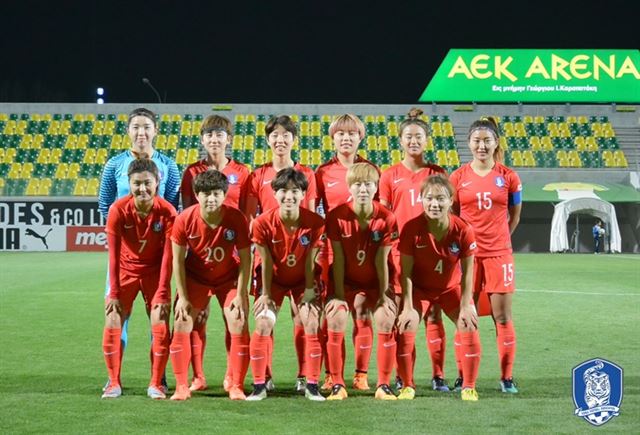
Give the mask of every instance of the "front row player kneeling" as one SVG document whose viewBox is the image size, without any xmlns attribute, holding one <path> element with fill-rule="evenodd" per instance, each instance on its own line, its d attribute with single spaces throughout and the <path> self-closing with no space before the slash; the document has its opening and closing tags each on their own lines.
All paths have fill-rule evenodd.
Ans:
<svg viewBox="0 0 640 435">
<path fill-rule="evenodd" d="M 478 320 L 473 300 L 473 276 L 475 237 L 471 227 L 458 217 L 449 213 L 453 203 L 454 189 L 450 182 L 442 175 L 434 175 L 426 179 L 421 190 L 424 213 L 406 223 L 401 233 L 399 247 L 401 255 L 401 283 L 403 291 L 403 307 L 398 319 L 398 373 L 405 383 L 398 399 L 413 399 L 415 395 L 415 386 L 413 378 L 415 343 L 415 335 L 419 324 L 429 310 L 430 304 L 438 304 L 457 327 L 461 340 L 460 349 L 456 348 L 456 358 L 462 367 L 463 381 L 461 394 L 462 400 L 477 401 L 478 397 L 475 387 L 481 356 L 481 345 L 477 328 Z"/>
<path fill-rule="evenodd" d="M 320 401 L 326 400 L 319 393 L 318 380 L 321 370 L 322 350 L 318 334 L 321 308 L 314 276 L 314 260 L 318 250 L 318 246 L 324 232 L 324 223 L 322 217 L 300 206 L 308 187 L 308 182 L 304 174 L 292 168 L 286 168 L 279 171 L 271 183 L 278 206 L 258 216 L 252 225 L 252 238 L 261 259 L 261 275 L 257 290 L 262 289 L 254 304 L 255 325 L 256 329 L 251 338 L 250 349 L 251 368 L 254 380 L 254 390 L 247 400 L 253 401 L 262 400 L 267 397 L 266 374 L 268 359 L 268 350 L 276 317 L 285 296 L 290 296 L 292 313 L 300 316 L 304 330 L 304 346 L 306 386 L 305 395 L 309 400 Z"/>
<path fill-rule="evenodd" d="M 248 298 L 247 291 L 250 273 L 249 228 L 247 220 L 239 210 L 223 205 L 228 186 L 227 178 L 220 171 L 210 170 L 196 175 L 193 183 L 198 203 L 186 209 L 176 218 L 173 233 L 171 237 L 173 248 L 173 265 L 177 290 L 177 298 L 174 309 L 175 313 L 174 330 L 170 348 L 172 364 L 176 381 L 176 390 L 171 400 L 187 400 L 191 394 L 188 383 L 188 375 L 191 356 L 190 334 L 195 320 L 200 312 L 208 306 L 210 297 L 215 295 L 223 310 L 231 340 L 229 361 L 232 369 L 232 385 L 228 392 L 231 400 L 244 400 L 243 383 L 248 367 L 249 355 L 249 339 L 247 325 Z"/>
<path fill-rule="evenodd" d="M 165 399 L 165 392 L 161 384 L 168 357 L 169 335 L 169 314 L 171 266 L 171 243 L 169 239 L 176 214 L 174 207 L 167 201 L 156 195 L 159 179 L 158 168 L 152 160 L 138 159 L 131 162 L 128 168 L 130 194 L 114 202 L 110 208 L 106 228 L 108 238 L 110 289 L 105 305 L 105 326 L 103 336 L 103 352 L 109 376 L 109 383 L 101 398 L 116 398 L 122 395 L 120 376 L 122 355 L 121 332 L 123 323 L 130 315 L 133 303 L 138 293 L 142 293 L 151 322 L 152 336 L 152 375 L 147 394 L 154 399 Z"/>
</svg>

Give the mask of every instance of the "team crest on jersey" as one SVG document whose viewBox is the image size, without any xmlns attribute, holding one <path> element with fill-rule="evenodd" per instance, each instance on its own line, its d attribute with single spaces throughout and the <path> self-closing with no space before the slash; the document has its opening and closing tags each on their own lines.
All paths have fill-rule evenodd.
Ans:
<svg viewBox="0 0 640 435">
<path fill-rule="evenodd" d="M 495 178 L 495 185 L 500 188 L 504 187 L 507 184 L 502 176 L 498 176 L 496 177 Z"/>
<path fill-rule="evenodd" d="M 460 251 L 460 249 L 457 243 L 453 242 L 450 246 L 449 249 L 452 255 L 458 255 Z"/>
<path fill-rule="evenodd" d="M 604 424 L 614 417 L 619 415 L 620 406 L 623 394 L 623 369 L 616 364 L 600 358 L 586 361 L 574 368 L 572 372 L 573 398 L 576 408 L 574 414 L 579 417 L 583 418 L 592 425 L 599 426 Z"/>
<path fill-rule="evenodd" d="M 157 221 L 152 224 L 152 230 L 155 232 L 161 232 L 163 228 L 163 226 L 162 222 L 158 221 Z"/>
<path fill-rule="evenodd" d="M 228 241 L 231 241 L 235 239 L 236 235 L 235 231 L 231 229 L 226 229 L 224 232 L 224 239 Z"/>
<path fill-rule="evenodd" d="M 239 178 L 237 174 L 231 174 L 226 178 L 228 179 L 228 183 L 234 185 L 238 183 L 238 180 Z"/>
<path fill-rule="evenodd" d="M 301 245 L 304 246 L 308 246 L 310 243 L 310 238 L 306 235 L 302 235 L 299 239 Z"/>
<path fill-rule="evenodd" d="M 374 242 L 378 242 L 382 239 L 382 235 L 380 231 L 373 231 L 371 235 L 371 237 Z"/>
</svg>

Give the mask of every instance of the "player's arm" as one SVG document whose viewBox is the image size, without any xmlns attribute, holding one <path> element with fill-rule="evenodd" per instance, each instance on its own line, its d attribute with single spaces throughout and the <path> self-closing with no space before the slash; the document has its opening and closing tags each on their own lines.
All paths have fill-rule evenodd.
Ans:
<svg viewBox="0 0 640 435">
<path fill-rule="evenodd" d="M 334 295 L 336 299 L 343 300 L 345 299 L 344 281 L 345 275 L 345 261 L 342 243 L 338 241 L 331 240 L 331 244 L 333 251 L 333 262 L 332 266 L 335 290 Z"/>
<path fill-rule="evenodd" d="M 175 318 L 178 319 L 187 320 L 191 310 L 191 305 L 188 299 L 186 284 L 186 272 L 185 265 L 186 247 L 175 242 L 172 242 L 173 272 L 177 290 L 177 299 L 175 307 Z"/>
<path fill-rule="evenodd" d="M 514 205 L 509 207 L 509 216 L 508 220 L 509 230 L 510 234 L 513 234 L 519 223 L 521 214 L 522 203 L 518 203 L 520 204 Z"/>
<path fill-rule="evenodd" d="M 183 176 L 180 188 L 181 197 L 183 210 L 194 204 L 193 189 L 192 184 L 193 178 L 190 170 L 186 170 Z"/>
<path fill-rule="evenodd" d="M 473 281 L 474 259 L 474 255 L 470 255 L 461 259 L 462 276 L 461 281 L 461 294 L 460 313 L 459 317 L 460 321 L 465 327 L 477 329 L 478 323 L 478 316 L 473 301 Z"/>
<path fill-rule="evenodd" d="M 398 319 L 399 332 L 403 333 L 410 320 L 410 315 L 413 308 L 412 291 L 412 272 L 414 264 L 414 257 L 410 255 L 401 254 L 401 276 L 402 298 L 402 309 Z"/>
<path fill-rule="evenodd" d="M 172 273 L 173 249 L 170 237 L 171 231 L 169 230 L 164 243 L 159 282 L 157 292 L 158 297 L 164 300 L 171 300 L 171 295 L 170 284 Z"/>
<path fill-rule="evenodd" d="M 115 177 L 115 169 L 111 160 L 106 163 L 103 171 L 100 183 L 98 201 L 98 208 L 103 217 L 106 219 L 108 215 L 109 208 L 116 199 L 117 191 L 117 187 Z"/>
<path fill-rule="evenodd" d="M 273 259 L 270 252 L 265 245 L 255 244 L 257 250 L 260 256 L 261 260 L 262 293 L 256 300 L 254 304 L 254 314 L 258 314 L 264 310 L 269 309 L 272 304 L 271 286 L 273 275 Z"/>
<path fill-rule="evenodd" d="M 121 236 L 108 232 L 107 240 L 109 249 L 109 278 L 110 288 L 109 297 L 105 309 L 105 313 L 108 315 L 114 311 L 120 314 L 122 308 L 119 300 L 120 294 L 120 267 L 121 245 Z"/>
</svg>

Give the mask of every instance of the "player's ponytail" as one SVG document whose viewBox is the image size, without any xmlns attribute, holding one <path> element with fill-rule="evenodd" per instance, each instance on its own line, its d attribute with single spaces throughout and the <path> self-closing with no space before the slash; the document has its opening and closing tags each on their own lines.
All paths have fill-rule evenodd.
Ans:
<svg viewBox="0 0 640 435">
<path fill-rule="evenodd" d="M 408 113 L 406 118 L 402 121 L 399 127 L 399 135 L 402 136 L 403 130 L 407 127 L 411 125 L 416 125 L 424 130 L 425 136 L 429 136 L 429 127 L 427 123 L 421 117 L 424 113 L 421 109 L 417 108 L 412 108 Z"/>
</svg>

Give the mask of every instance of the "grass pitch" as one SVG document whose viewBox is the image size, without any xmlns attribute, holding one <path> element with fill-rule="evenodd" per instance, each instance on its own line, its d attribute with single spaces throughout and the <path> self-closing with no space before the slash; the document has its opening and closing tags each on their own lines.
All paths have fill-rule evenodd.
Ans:
<svg viewBox="0 0 640 435">
<path fill-rule="evenodd" d="M 521 393 L 513 397 L 499 393 L 495 330 L 489 318 L 482 318 L 480 328 L 483 346 L 483 358 L 477 387 L 481 400 L 476 403 L 461 403 L 458 394 L 435 393 L 428 387 L 431 373 L 423 330 L 418 334 L 416 376 L 418 395 L 413 402 L 375 402 L 372 392 L 359 395 L 351 391 L 348 401 L 312 403 L 293 392 L 296 369 L 291 322 L 285 305 L 276 325 L 274 376 L 278 392 L 262 402 L 231 402 L 220 386 L 224 372 L 223 333 L 219 310 L 213 307 L 209 327 L 205 368 L 210 389 L 183 403 L 152 401 L 145 396 L 149 370 L 149 328 L 140 299 L 136 303 L 129 330 L 130 338 L 123 365 L 124 396 L 116 401 L 99 399 L 106 375 L 101 349 L 103 294 L 107 255 L 90 253 L 0 253 L 0 432 L 5 433 L 193 433 L 428 433 L 439 432 L 472 433 L 581 433 L 596 429 L 575 415 L 571 389 L 571 369 L 585 360 L 601 356 L 624 368 L 624 394 L 620 415 L 597 431 L 639 433 L 640 425 L 640 256 L 532 254 L 516 255 L 517 291 L 514 300 L 514 318 L 519 345 L 514 374 Z M 446 320 L 448 336 L 446 376 L 451 383 L 455 377 L 451 324 Z M 353 363 L 349 341 L 345 377 L 349 379 Z M 370 368 L 370 383 L 376 385 L 375 349 Z M 170 386 L 174 386 L 170 363 L 167 370 Z M 245 389 L 250 389 L 250 372 Z"/>
</svg>

